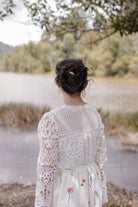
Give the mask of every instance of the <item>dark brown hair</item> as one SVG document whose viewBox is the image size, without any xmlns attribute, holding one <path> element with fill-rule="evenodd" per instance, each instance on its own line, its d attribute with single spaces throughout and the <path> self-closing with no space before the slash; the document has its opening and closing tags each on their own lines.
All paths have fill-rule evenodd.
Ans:
<svg viewBox="0 0 138 207">
<path fill-rule="evenodd" d="M 80 59 L 66 59 L 57 63 L 55 73 L 56 71 L 57 76 L 55 77 L 55 81 L 60 84 L 60 85 L 65 92 L 69 94 L 72 94 L 78 92 L 80 94 L 84 87 L 84 85 L 87 81 L 87 74 L 88 68 L 84 65 L 82 60 Z"/>
</svg>

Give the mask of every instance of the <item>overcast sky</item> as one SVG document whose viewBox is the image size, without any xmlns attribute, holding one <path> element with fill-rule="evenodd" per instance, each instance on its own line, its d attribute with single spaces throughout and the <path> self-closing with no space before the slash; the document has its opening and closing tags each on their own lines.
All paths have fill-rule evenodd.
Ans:
<svg viewBox="0 0 138 207">
<path fill-rule="evenodd" d="M 0 21 L 0 41 L 7 44 L 14 46 L 19 45 L 26 43 L 27 43 L 31 40 L 37 42 L 40 40 L 42 32 L 40 28 L 34 25 L 33 24 L 30 19 L 27 15 L 28 14 L 26 9 L 19 0 L 18 1 L 17 8 L 13 16 L 11 16 L 7 17 L 4 21 Z"/>
</svg>

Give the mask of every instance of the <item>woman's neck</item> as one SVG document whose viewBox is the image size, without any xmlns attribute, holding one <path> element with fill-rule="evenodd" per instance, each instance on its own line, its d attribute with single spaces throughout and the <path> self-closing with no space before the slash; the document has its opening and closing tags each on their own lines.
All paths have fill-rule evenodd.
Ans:
<svg viewBox="0 0 138 207">
<path fill-rule="evenodd" d="M 64 104 L 73 105 L 81 105 L 86 103 L 82 100 L 82 99 L 80 95 L 81 94 L 72 94 L 70 95 L 64 92 L 63 91 Z"/>
</svg>

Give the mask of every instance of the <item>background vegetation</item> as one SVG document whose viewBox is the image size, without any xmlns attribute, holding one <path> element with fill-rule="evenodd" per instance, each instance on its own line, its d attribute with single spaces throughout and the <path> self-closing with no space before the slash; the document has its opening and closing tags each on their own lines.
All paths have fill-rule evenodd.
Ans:
<svg viewBox="0 0 138 207">
<path fill-rule="evenodd" d="M 71 33 L 64 34 L 64 36 L 52 41 L 48 40 L 41 41 L 38 43 L 31 42 L 28 44 L 16 47 L 13 52 L 8 53 L 0 57 L 0 71 L 12 72 L 23 73 L 44 73 L 53 71 L 57 62 L 65 58 L 79 58 L 83 59 L 85 64 L 88 66 L 90 75 L 99 76 L 119 76 L 121 77 L 126 76 L 130 76 L 134 77 L 138 76 L 138 49 L 137 51 L 138 43 L 138 34 L 126 36 L 121 38 L 119 34 L 115 34 L 109 38 L 101 41 L 95 45 L 86 44 L 86 40 L 90 38 L 88 34 L 84 35 L 81 39 L 77 40 L 75 39 L 75 35 Z M 97 38 L 95 34 L 93 38 Z"/>
<path fill-rule="evenodd" d="M 40 107 L 38 107 L 28 104 L 20 104 L 11 103 L 7 104 L 4 104 L 0 106 L 0 126 L 7 127 L 18 127 L 22 129 L 32 129 L 36 128 L 40 119 L 44 113 L 49 111 L 52 109 L 48 106 Z M 137 132 L 138 124 L 138 112 L 131 112 L 133 113 L 125 112 L 127 113 L 122 112 L 114 113 L 106 112 L 100 108 L 97 108 L 98 112 L 101 114 L 102 120 L 105 126 L 105 133 L 110 136 L 115 135 L 127 135 L 128 132 L 136 133 Z"/>
<path fill-rule="evenodd" d="M 0 106 L 0 126 L 6 127 L 10 127 L 14 128 L 19 127 L 19 128 L 27 130 L 28 129 L 36 128 L 41 117 L 44 113 L 49 111 L 50 109 L 50 107 L 46 106 L 42 108 L 30 105 L 31 104 L 22 104 L 11 103 L 7 104 L 4 104 Z"/>
</svg>

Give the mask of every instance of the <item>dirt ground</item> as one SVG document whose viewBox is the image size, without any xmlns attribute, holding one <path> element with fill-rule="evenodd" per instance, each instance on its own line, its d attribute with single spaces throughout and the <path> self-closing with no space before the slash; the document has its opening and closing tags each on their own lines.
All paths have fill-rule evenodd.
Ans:
<svg viewBox="0 0 138 207">
<path fill-rule="evenodd" d="M 14 183 L 16 184 L 6 184 L 0 185 L 0 207 L 34 207 L 35 191 L 35 185 L 28 185 L 20 184 Z M 114 207 L 138 207 L 138 192 L 132 191 L 128 191 L 124 189 L 119 188 L 119 187 L 114 185 L 110 183 L 107 184 L 108 195 L 108 199 L 109 201 L 107 206 Z"/>
</svg>

